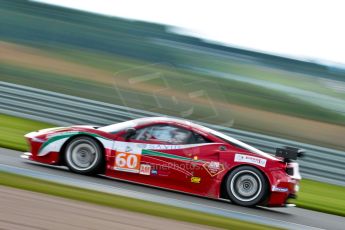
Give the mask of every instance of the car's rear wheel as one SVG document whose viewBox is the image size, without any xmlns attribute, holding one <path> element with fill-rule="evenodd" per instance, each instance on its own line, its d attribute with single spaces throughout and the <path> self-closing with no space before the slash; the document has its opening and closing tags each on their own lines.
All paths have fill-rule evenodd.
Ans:
<svg viewBox="0 0 345 230">
<path fill-rule="evenodd" d="M 90 137 L 82 136 L 74 139 L 70 141 L 67 145 L 65 149 L 65 158 L 66 164 L 71 171 L 81 174 L 95 174 L 99 172 L 102 165 L 103 157 L 103 152 L 100 146 L 97 141 Z"/>
<path fill-rule="evenodd" d="M 260 203 L 266 197 L 268 190 L 268 184 L 266 179 L 262 173 L 257 169 L 253 167 L 249 166 L 242 166 L 237 168 L 231 172 L 227 179 L 226 184 L 226 189 L 229 196 L 232 202 L 239 205 L 246 206 L 254 206 Z"/>
</svg>

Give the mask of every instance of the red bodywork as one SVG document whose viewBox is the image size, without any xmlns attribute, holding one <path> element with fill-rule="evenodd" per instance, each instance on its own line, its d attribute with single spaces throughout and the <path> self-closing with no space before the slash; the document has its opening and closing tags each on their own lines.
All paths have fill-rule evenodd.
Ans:
<svg viewBox="0 0 345 230">
<path fill-rule="evenodd" d="M 267 198 L 261 205 L 274 207 L 285 206 L 287 199 L 296 195 L 300 178 L 297 163 L 285 163 L 280 159 L 273 157 L 266 157 L 236 146 L 208 132 L 201 126 L 189 122 L 172 119 L 157 119 L 148 118 L 142 119 L 134 120 L 134 128 L 138 130 L 147 126 L 161 124 L 166 124 L 184 128 L 189 130 L 209 140 L 209 143 L 180 149 L 165 149 L 155 150 L 165 155 L 141 155 L 140 164 L 146 165 L 150 165 L 149 175 L 116 170 L 114 169 L 115 163 L 116 150 L 103 146 L 106 162 L 105 175 L 110 177 L 178 191 L 216 199 L 225 198 L 224 193 L 223 183 L 227 175 L 238 166 L 249 165 L 257 168 L 265 175 L 269 184 L 269 192 Z M 38 162 L 55 165 L 64 164 L 62 155 L 64 149 L 62 147 L 60 152 L 51 152 L 39 157 L 39 151 L 43 144 L 53 136 L 69 132 L 76 135 L 84 135 L 99 136 L 113 141 L 149 144 L 162 144 L 155 141 L 138 141 L 124 138 L 125 128 L 121 131 L 112 134 L 91 127 L 75 126 L 74 127 L 60 128 L 56 130 L 43 130 L 26 136 L 30 146 L 30 154 L 29 159 Z M 249 162 L 241 162 L 235 161 L 235 154 L 240 154 L 250 157 L 259 158 L 266 161 L 265 166 Z M 294 168 L 294 175 L 289 175 L 287 171 L 288 166 Z M 217 167 L 213 167 L 213 162 L 217 162 Z"/>
</svg>

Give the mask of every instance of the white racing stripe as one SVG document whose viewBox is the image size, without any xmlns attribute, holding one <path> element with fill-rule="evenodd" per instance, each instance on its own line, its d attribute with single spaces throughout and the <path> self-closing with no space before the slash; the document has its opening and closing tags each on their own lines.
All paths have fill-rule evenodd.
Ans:
<svg viewBox="0 0 345 230">
<path fill-rule="evenodd" d="M 95 138 L 97 139 L 103 144 L 104 148 L 108 149 L 112 149 L 121 151 L 127 147 L 129 147 L 132 149 L 136 150 L 136 152 L 141 152 L 141 149 L 160 150 L 166 150 L 183 149 L 201 146 L 217 144 L 217 143 L 192 144 L 180 145 L 172 145 L 154 144 L 136 143 L 116 141 L 111 140 L 104 138 L 101 136 L 96 136 Z M 38 156 L 44 156 L 48 154 L 50 152 L 59 152 L 64 143 L 70 138 L 73 136 L 69 136 L 64 138 L 53 141 L 47 145 L 39 151 Z M 63 132 L 56 135 L 51 136 L 53 137 L 66 134 Z M 75 133 L 75 135 L 79 134 L 80 133 Z M 68 133 L 70 132 L 65 132 Z"/>
<path fill-rule="evenodd" d="M 65 142 L 70 137 L 65 137 L 67 138 L 63 138 L 50 143 L 44 147 L 45 148 L 40 149 L 39 153 L 36 155 L 40 156 L 44 156 L 48 154 L 50 152 L 59 152 L 61 148 Z"/>
</svg>

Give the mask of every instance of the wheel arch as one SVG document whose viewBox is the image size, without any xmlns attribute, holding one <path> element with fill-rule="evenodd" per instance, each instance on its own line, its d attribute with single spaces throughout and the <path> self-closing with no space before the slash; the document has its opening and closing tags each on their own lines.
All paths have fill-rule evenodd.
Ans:
<svg viewBox="0 0 345 230">
<path fill-rule="evenodd" d="M 258 167 L 250 164 L 240 164 L 242 165 L 238 165 L 232 168 L 223 176 L 220 186 L 220 198 L 229 199 L 230 199 L 227 193 L 226 188 L 226 182 L 228 178 L 231 173 L 231 172 L 240 167 L 247 166 L 254 168 L 255 168 L 258 170 L 259 170 L 266 180 L 267 184 L 267 189 L 268 195 L 266 199 L 269 197 L 270 191 L 271 183 L 268 177 L 264 171 Z M 265 200 L 264 201 L 265 203 Z"/>
<path fill-rule="evenodd" d="M 59 153 L 60 158 L 59 161 L 60 165 L 62 165 L 66 166 L 65 153 L 66 148 L 70 142 L 77 138 L 82 137 L 87 137 L 91 138 L 100 146 L 102 153 L 103 160 L 105 163 L 105 148 L 102 142 L 95 137 L 91 135 L 83 133 L 84 134 L 77 134 L 72 136 L 67 140 L 65 142 L 62 146 L 60 150 L 60 155 Z M 104 170 L 105 168 L 105 164 L 103 164 Z"/>
</svg>

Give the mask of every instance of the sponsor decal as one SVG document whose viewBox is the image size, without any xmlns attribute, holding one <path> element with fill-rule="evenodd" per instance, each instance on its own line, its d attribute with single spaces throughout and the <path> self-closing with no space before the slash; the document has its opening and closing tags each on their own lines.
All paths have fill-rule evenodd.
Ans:
<svg viewBox="0 0 345 230">
<path fill-rule="evenodd" d="M 156 169 L 152 169 L 151 172 L 152 175 L 158 175 L 158 171 Z"/>
<path fill-rule="evenodd" d="M 224 166 L 220 162 L 212 161 L 211 162 L 207 162 L 203 164 L 203 166 L 205 169 L 212 177 L 222 172 L 223 170 L 224 172 Z"/>
<path fill-rule="evenodd" d="M 132 152 L 133 150 L 130 146 L 126 146 L 125 152 Z"/>
<path fill-rule="evenodd" d="M 130 172 L 135 173 L 139 173 L 141 155 L 139 154 L 135 154 L 124 152 L 116 152 L 115 163 L 115 165 L 114 169 L 116 170 Z"/>
<path fill-rule="evenodd" d="M 179 145 L 172 145 L 154 144 L 147 144 L 139 143 L 136 145 L 140 148 L 144 149 L 159 150 L 169 150 L 182 149 L 195 147 L 207 145 L 210 145 L 210 143 L 199 144 L 195 144 Z"/>
<path fill-rule="evenodd" d="M 132 148 L 125 144 L 117 147 L 115 158 L 115 165 L 114 169 L 117 170 L 122 171 L 135 173 L 139 173 L 140 169 L 141 154 L 141 150 L 139 149 Z M 130 149 L 130 152 L 126 151 Z"/>
<path fill-rule="evenodd" d="M 264 167 L 266 166 L 266 162 L 267 160 L 262 158 L 251 156 L 250 155 L 236 154 L 235 157 L 234 161 L 237 162 L 243 162 L 255 164 L 260 166 Z"/>
<path fill-rule="evenodd" d="M 199 177 L 191 177 L 191 182 L 194 183 L 198 183 L 198 185 L 201 181 L 201 178 Z"/>
<path fill-rule="evenodd" d="M 146 175 L 150 175 L 151 169 L 151 165 L 147 164 L 141 164 L 140 167 L 139 174 Z"/>
<path fill-rule="evenodd" d="M 288 190 L 288 188 L 284 188 L 280 187 L 272 186 L 272 191 L 279 192 L 287 192 Z"/>
<path fill-rule="evenodd" d="M 143 143 L 139 143 L 137 144 L 138 148 L 146 149 L 147 144 Z"/>
<path fill-rule="evenodd" d="M 183 146 L 177 145 L 170 145 L 154 144 L 146 144 L 145 149 L 163 150 L 170 150 L 179 149 L 183 148 Z"/>
</svg>

